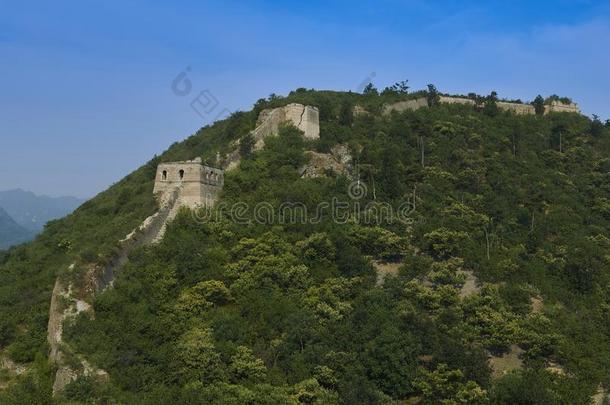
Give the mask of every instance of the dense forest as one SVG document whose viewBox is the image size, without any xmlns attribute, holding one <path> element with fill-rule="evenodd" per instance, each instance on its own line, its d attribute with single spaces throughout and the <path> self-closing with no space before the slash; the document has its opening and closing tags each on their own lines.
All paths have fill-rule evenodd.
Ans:
<svg viewBox="0 0 610 405">
<path fill-rule="evenodd" d="M 0 356 L 28 368 L 18 376 L 9 370 L 0 371 L 0 404 L 88 403 L 355 404 L 359 403 L 482 404 L 587 404 L 600 389 L 610 389 L 610 124 L 573 113 L 519 115 L 497 110 L 495 93 L 484 98 L 480 108 L 435 103 L 436 89 L 411 93 L 404 82 L 379 92 L 370 85 L 363 94 L 299 89 L 284 97 L 274 95 L 258 101 L 250 112 L 238 112 L 176 144 L 62 220 L 52 221 L 35 241 L 0 254 Z M 51 397 L 55 366 L 49 363 L 46 333 L 51 293 L 56 276 L 77 279 L 89 266 L 110 261 L 118 241 L 158 208 L 151 191 L 158 162 L 201 158 L 212 165 L 241 138 L 243 158 L 238 168 L 226 173 L 224 191 L 215 210 L 193 212 L 183 208 L 159 244 L 136 249 L 110 289 L 94 297 L 93 310 L 74 317 L 65 327 L 66 340 L 88 361 L 108 373 L 109 378 L 79 377 L 58 398 Z M 297 128 L 285 126 L 258 151 L 247 150 L 248 137 L 261 110 L 293 102 L 316 106 L 320 112 L 320 140 L 304 140 Z M 303 178 L 301 168 L 309 163 L 310 151 L 325 155 L 338 145 L 346 146 L 352 158 L 344 173 L 328 171 L 323 177 Z M 292 202 L 317 219 L 258 221 L 255 215 L 237 222 L 229 207 L 241 204 L 251 208 L 263 202 L 271 213 Z M 431 108 L 382 115 L 383 104 L 427 95 Z M 319 211 L 319 203 L 335 201 L 348 208 L 340 220 L 330 210 Z M 381 206 L 394 208 L 389 215 L 379 216 Z M 365 192 L 354 199 L 353 182 Z M 396 269 L 382 279 L 379 274 L 383 268 Z M 406 217 L 398 208 L 409 206 Z"/>
</svg>

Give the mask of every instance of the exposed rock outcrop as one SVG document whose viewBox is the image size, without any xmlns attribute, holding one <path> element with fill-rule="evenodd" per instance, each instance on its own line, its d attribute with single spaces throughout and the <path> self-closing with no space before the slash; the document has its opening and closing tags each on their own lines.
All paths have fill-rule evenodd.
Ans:
<svg viewBox="0 0 610 405">
<path fill-rule="evenodd" d="M 364 107 L 359 105 L 355 105 L 352 110 L 353 115 L 356 116 L 367 115 L 368 113 L 368 112 Z"/>
<path fill-rule="evenodd" d="M 510 346 L 509 351 L 500 356 L 490 356 L 489 361 L 493 378 L 498 378 L 514 370 L 517 370 L 523 368 L 523 360 L 521 357 L 524 352 L 522 348 L 515 344 Z"/>
<path fill-rule="evenodd" d="M 480 293 L 481 288 L 478 284 L 478 280 L 474 274 L 471 270 L 459 270 L 458 274 L 464 275 L 465 279 L 464 285 L 461 288 L 459 294 L 461 298 L 465 298 L 472 295 Z"/>
<path fill-rule="evenodd" d="M 592 398 L 592 403 L 595 405 L 602 405 L 607 402 L 604 401 L 610 401 L 610 392 L 606 389 L 600 384 L 596 392 Z"/>
<path fill-rule="evenodd" d="M 312 151 L 307 152 L 310 158 L 309 162 L 300 169 L 301 176 L 305 178 L 313 178 L 325 176 L 330 172 L 340 175 L 350 176 L 352 170 L 351 161 L 351 156 L 346 145 L 337 145 L 332 148 L 330 154 L 314 152 Z"/>
<path fill-rule="evenodd" d="M 385 282 L 388 277 L 395 277 L 399 275 L 399 270 L 403 263 L 399 262 L 397 263 L 377 261 L 379 260 L 373 260 L 372 263 L 377 275 L 376 282 L 376 286 L 382 286 Z"/>
<path fill-rule="evenodd" d="M 27 365 L 23 364 L 17 363 L 10 359 L 4 352 L 0 351 L 0 390 L 5 389 L 9 385 L 11 380 L 16 376 L 19 376 L 27 371 Z"/>
</svg>

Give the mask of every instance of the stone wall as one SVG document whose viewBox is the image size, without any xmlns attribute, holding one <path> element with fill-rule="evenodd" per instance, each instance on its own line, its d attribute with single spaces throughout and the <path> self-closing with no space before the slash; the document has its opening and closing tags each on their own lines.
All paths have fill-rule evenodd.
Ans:
<svg viewBox="0 0 610 405">
<path fill-rule="evenodd" d="M 53 388 L 54 395 L 62 391 L 66 385 L 82 375 L 105 379 L 107 375 L 105 371 L 97 369 L 81 356 L 74 353 L 70 353 L 78 362 L 67 361 L 66 356 L 71 350 L 68 344 L 63 341 L 63 325 L 66 320 L 86 311 L 92 312 L 92 308 L 75 290 L 73 284 L 58 277 L 53 290 L 49 312 L 47 338 L 49 345 L 49 358 L 57 367 Z M 112 286 L 117 273 L 128 260 L 128 256 L 134 249 L 160 240 L 165 232 L 166 226 L 175 216 L 181 206 L 181 195 L 182 189 L 179 185 L 168 191 L 158 211 L 151 216 L 145 219 L 141 225 L 118 243 L 116 253 L 106 265 L 93 265 L 89 268 L 84 277 L 85 288 L 83 292 L 90 299 L 96 294 Z M 74 271 L 74 263 L 69 270 Z"/>
<path fill-rule="evenodd" d="M 305 106 L 301 104 L 292 103 L 282 107 L 263 110 L 259 115 L 257 122 L 257 126 L 253 132 L 256 140 L 259 140 L 265 137 L 273 134 L 277 134 L 280 125 L 286 123 L 291 123 L 303 132 L 306 139 L 319 139 L 319 112 L 317 108 L 312 106 Z"/>
<path fill-rule="evenodd" d="M 383 106 L 383 114 L 387 115 L 394 111 L 398 112 L 402 112 L 406 111 L 411 110 L 411 111 L 419 109 L 419 108 L 428 107 L 427 98 L 423 97 L 417 99 L 401 101 Z"/>
<path fill-rule="evenodd" d="M 415 110 L 428 106 L 426 98 L 418 98 L 420 99 L 409 100 L 388 104 L 383 107 L 383 114 L 387 115 L 394 111 L 400 112 L 410 110 Z M 535 109 L 531 104 L 517 103 L 498 101 L 496 104 L 500 110 L 512 112 L 519 115 L 535 115 Z M 545 114 L 552 112 L 560 112 L 581 113 L 576 103 L 564 104 L 559 101 L 553 101 L 545 107 Z M 440 96 L 439 102 L 445 104 L 458 104 L 467 105 L 475 107 L 477 105 L 475 101 L 468 98 L 458 97 Z M 359 111 L 360 115 L 364 112 Z"/>
<path fill-rule="evenodd" d="M 159 200 L 160 207 L 158 211 L 144 220 L 140 226 L 119 242 L 115 254 L 105 266 L 95 265 L 88 269 L 84 277 L 85 293 L 89 300 L 96 294 L 112 286 L 117 273 L 128 260 L 129 254 L 136 248 L 161 241 L 168 223 L 172 221 L 183 206 L 194 208 L 206 205 L 211 206 L 217 199 L 224 183 L 224 174 L 222 170 L 202 165 L 200 158 L 192 161 L 162 163 L 158 167 L 153 191 Z M 73 317 L 84 311 L 92 311 L 91 307 L 82 297 L 78 297 L 71 282 L 64 282 L 58 277 L 53 291 L 49 313 L 47 336 L 50 349 L 49 358 L 57 367 L 53 389 L 54 395 L 62 391 L 66 385 L 82 375 L 105 379 L 108 377 L 107 373 L 92 366 L 80 355 L 74 353 L 70 356 L 77 360 L 77 364 L 66 360 L 71 348 L 63 340 L 63 325 L 67 318 Z"/>
<path fill-rule="evenodd" d="M 192 161 L 172 162 L 159 164 L 157 170 L 153 192 L 158 197 L 161 202 L 165 201 L 173 190 L 178 186 L 182 188 L 180 199 L 181 205 L 195 208 L 198 206 L 212 206 L 217 199 L 224 183 L 224 170 L 202 165 L 199 158 Z"/>
<path fill-rule="evenodd" d="M 545 114 L 553 112 L 561 112 L 576 113 L 580 113 L 580 109 L 576 103 L 565 104 L 559 101 L 553 100 L 549 104 L 545 105 Z"/>
<path fill-rule="evenodd" d="M 519 115 L 535 115 L 535 109 L 532 105 L 528 104 L 511 103 L 507 102 L 498 101 L 496 104 L 500 110 L 509 111 Z"/>
<path fill-rule="evenodd" d="M 255 129 L 251 133 L 255 142 L 253 149 L 258 151 L 264 147 L 264 139 L 269 136 L 277 134 L 281 125 L 290 123 L 303 132 L 305 139 L 318 139 L 320 131 L 319 126 L 319 112 L 317 108 L 312 106 L 305 106 L 301 104 L 292 103 L 285 106 L 272 109 L 266 109 L 260 112 Z M 239 151 L 239 141 L 233 145 L 235 149 L 226 156 L 223 166 L 226 170 L 230 170 L 238 166 L 241 158 Z"/>
<path fill-rule="evenodd" d="M 458 104 L 475 106 L 476 104 L 477 103 L 473 100 L 468 98 L 459 97 L 455 97 L 441 96 L 439 97 L 439 101 L 440 103 L 449 104 Z"/>
</svg>

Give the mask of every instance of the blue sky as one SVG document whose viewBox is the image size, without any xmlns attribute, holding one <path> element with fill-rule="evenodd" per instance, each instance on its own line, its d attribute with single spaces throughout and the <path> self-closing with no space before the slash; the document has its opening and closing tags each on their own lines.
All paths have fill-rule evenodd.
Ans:
<svg viewBox="0 0 610 405">
<path fill-rule="evenodd" d="M 539 93 L 574 97 L 585 113 L 610 118 L 610 1 L 563 0 L 547 1 L 453 1 L 409 0 L 280 2 L 276 1 L 27 1 L 0 2 L 0 190 L 19 187 L 43 194 L 92 197 L 177 141 L 182 140 L 222 112 L 249 109 L 256 100 L 271 93 L 284 94 L 298 87 L 355 91 L 369 77 L 379 88 L 407 78 L 414 89 L 433 82 L 441 91 L 462 93 L 498 91 L 501 97 L 531 99 Z M 189 103 L 204 90 L 219 103 L 211 113 L 196 114 Z M 181 97 L 172 92 L 172 80 L 187 68 L 192 92 Z"/>
</svg>

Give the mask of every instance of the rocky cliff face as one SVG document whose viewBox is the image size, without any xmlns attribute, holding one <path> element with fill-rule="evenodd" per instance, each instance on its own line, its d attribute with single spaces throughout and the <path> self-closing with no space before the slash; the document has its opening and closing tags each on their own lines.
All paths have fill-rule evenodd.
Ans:
<svg viewBox="0 0 610 405">
<path fill-rule="evenodd" d="M 351 178 L 352 168 L 352 158 L 346 145 L 337 145 L 331 149 L 331 153 L 319 153 L 311 151 L 307 152 L 310 159 L 307 165 L 304 166 L 300 169 L 302 178 L 314 178 L 324 176 L 331 172 L 337 175 L 345 175 Z"/>
</svg>

